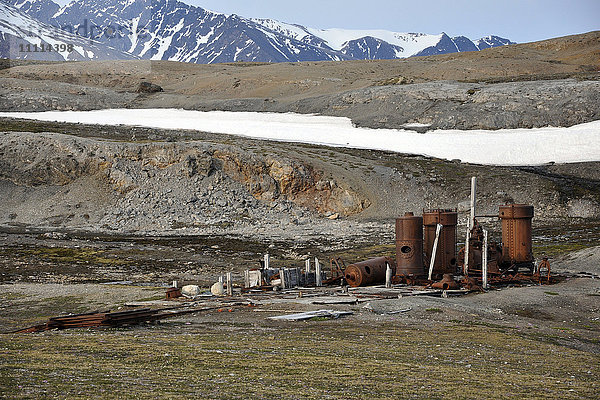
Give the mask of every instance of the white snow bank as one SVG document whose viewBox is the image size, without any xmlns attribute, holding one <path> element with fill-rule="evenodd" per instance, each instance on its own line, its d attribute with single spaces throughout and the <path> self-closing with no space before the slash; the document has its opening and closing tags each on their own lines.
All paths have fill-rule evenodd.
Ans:
<svg viewBox="0 0 600 400">
<path fill-rule="evenodd" d="M 406 130 L 358 128 L 353 126 L 351 120 L 347 118 L 294 114 L 235 112 L 205 112 L 174 109 L 109 109 L 94 111 L 56 111 L 32 113 L 0 113 L 0 117 L 8 117 L 63 122 L 108 125 L 127 125 L 169 129 L 181 129 L 203 131 L 279 141 L 308 143 L 342 147 L 390 151 L 409 154 L 417 154 L 445 159 L 459 159 L 464 162 L 493 165 L 538 165 L 550 162 L 564 163 L 600 161 L 600 120 L 567 128 L 508 129 L 495 131 L 477 130 L 437 130 L 422 134 Z"/>
</svg>

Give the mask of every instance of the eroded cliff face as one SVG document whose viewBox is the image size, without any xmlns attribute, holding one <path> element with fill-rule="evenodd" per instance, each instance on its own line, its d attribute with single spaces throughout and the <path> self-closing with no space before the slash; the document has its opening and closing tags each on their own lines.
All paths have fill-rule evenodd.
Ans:
<svg viewBox="0 0 600 400">
<path fill-rule="evenodd" d="M 324 214 L 352 215 L 363 211 L 369 204 L 368 199 L 331 177 L 325 178 L 324 172 L 303 161 L 283 156 L 276 158 L 272 155 L 260 154 L 236 146 L 203 142 L 153 142 L 139 143 L 106 141 L 57 134 L 9 133 L 0 137 L 0 178 L 22 187 L 67 186 L 83 178 L 92 179 L 112 190 L 108 195 L 122 203 L 122 208 L 140 210 L 150 218 L 174 211 L 174 220 L 185 220 L 185 214 L 204 215 L 220 214 L 231 219 L 250 214 L 252 208 L 281 206 L 304 209 Z M 107 213 L 114 214 L 120 207 L 113 207 Z"/>
<path fill-rule="evenodd" d="M 361 212 L 369 205 L 369 201 L 363 198 L 355 191 L 339 186 L 335 179 L 324 179 L 324 173 L 305 163 L 287 158 L 277 159 L 270 157 L 262 158 L 225 150 L 217 150 L 212 154 L 211 165 L 219 167 L 229 176 L 243 184 L 254 197 L 263 201 L 272 201 L 282 197 L 299 205 L 323 213 L 337 212 L 345 216 Z"/>
</svg>

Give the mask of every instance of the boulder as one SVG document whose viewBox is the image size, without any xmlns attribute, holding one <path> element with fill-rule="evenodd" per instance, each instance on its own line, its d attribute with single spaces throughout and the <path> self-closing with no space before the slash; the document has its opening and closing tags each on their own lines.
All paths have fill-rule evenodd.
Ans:
<svg viewBox="0 0 600 400">
<path fill-rule="evenodd" d="M 211 293 L 216 296 L 223 296 L 225 293 L 224 287 L 222 282 L 217 282 L 211 286 Z"/>
<path fill-rule="evenodd" d="M 187 285 L 181 288 L 181 294 L 184 296 L 188 297 L 192 297 L 192 298 L 198 295 L 199 295 L 201 290 L 199 286 L 195 285 Z"/>
<path fill-rule="evenodd" d="M 140 82 L 140 83 L 137 90 L 138 93 L 153 93 L 162 92 L 163 88 L 160 86 L 152 83 L 143 81 L 144 82 Z"/>
</svg>

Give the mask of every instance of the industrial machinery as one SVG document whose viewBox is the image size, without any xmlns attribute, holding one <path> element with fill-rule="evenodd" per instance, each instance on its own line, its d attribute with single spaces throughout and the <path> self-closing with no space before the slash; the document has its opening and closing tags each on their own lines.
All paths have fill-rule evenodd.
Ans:
<svg viewBox="0 0 600 400">
<path fill-rule="evenodd" d="M 420 276 L 424 274 L 423 253 L 423 218 L 419 216 L 415 216 L 411 211 L 402 217 L 396 219 L 396 226 L 395 230 L 396 236 L 396 265 L 397 263 L 396 275 L 409 275 Z"/>
<path fill-rule="evenodd" d="M 385 282 L 387 267 L 389 266 L 392 270 L 392 274 L 395 274 L 396 266 L 394 260 L 388 257 L 379 257 L 347 266 L 345 272 L 345 279 L 348 284 L 353 287 L 365 286 L 378 283 Z"/>
<path fill-rule="evenodd" d="M 432 257 L 433 250 L 438 224 L 443 225 L 440 232 L 433 270 L 433 275 L 453 274 L 456 272 L 457 264 L 456 248 L 457 238 L 457 228 L 458 214 L 456 210 L 451 210 L 435 209 L 423 213 L 424 235 L 424 248 L 425 252 L 424 259 L 427 266 L 428 266 Z"/>
<path fill-rule="evenodd" d="M 534 269 L 534 259 L 532 251 L 532 220 L 534 213 L 534 207 L 530 205 L 515 204 L 500 205 L 498 216 L 502 222 L 502 243 L 489 242 L 487 248 L 487 272 L 491 274 L 502 274 L 510 271 L 517 272 L 521 268 L 526 268 L 532 273 Z M 483 256 L 483 229 L 475 219 L 469 235 L 469 255 L 468 268 L 465 269 L 465 259 L 466 247 L 462 247 L 459 252 L 459 265 L 463 266 L 463 271 L 467 270 L 469 275 L 481 273 Z"/>
<path fill-rule="evenodd" d="M 515 269 L 522 267 L 526 267 L 533 271 L 532 234 L 532 219 L 534 215 L 534 207 L 530 205 L 517 204 L 501 205 L 499 211 L 499 217 L 502 222 L 502 253 L 499 261 L 501 268 L 511 266 Z"/>
</svg>

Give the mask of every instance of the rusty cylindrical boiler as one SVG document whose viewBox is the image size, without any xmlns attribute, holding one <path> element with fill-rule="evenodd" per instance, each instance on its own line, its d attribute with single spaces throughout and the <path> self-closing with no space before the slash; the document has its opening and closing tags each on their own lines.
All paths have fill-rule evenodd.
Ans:
<svg viewBox="0 0 600 400">
<path fill-rule="evenodd" d="M 423 213 L 424 235 L 425 268 L 429 268 L 429 264 L 432 256 L 433 248 L 436 235 L 437 224 L 441 224 L 442 228 L 440 234 L 433 271 L 433 274 L 444 274 L 448 273 L 453 274 L 456 272 L 457 262 L 456 250 L 458 213 L 454 210 L 432 210 Z"/>
<path fill-rule="evenodd" d="M 396 226 L 395 230 L 396 236 L 396 275 L 412 275 L 419 276 L 424 275 L 423 252 L 423 218 L 412 213 L 406 213 L 404 217 L 396 219 Z"/>
<path fill-rule="evenodd" d="M 385 283 L 387 266 L 388 264 L 391 268 L 393 274 L 395 274 L 396 266 L 394 260 L 388 257 L 380 257 L 364 261 L 347 266 L 345 272 L 345 278 L 348 284 L 353 287 L 365 286 L 372 284 Z"/>
<path fill-rule="evenodd" d="M 499 211 L 499 217 L 502 221 L 502 248 L 501 265 L 528 263 L 533 262 L 532 243 L 532 219 L 534 215 L 534 209 L 533 205 L 513 204 L 500 206 Z"/>
</svg>

